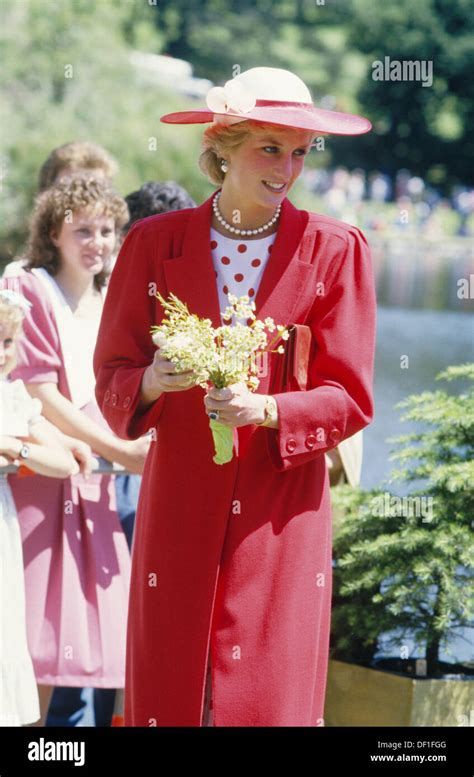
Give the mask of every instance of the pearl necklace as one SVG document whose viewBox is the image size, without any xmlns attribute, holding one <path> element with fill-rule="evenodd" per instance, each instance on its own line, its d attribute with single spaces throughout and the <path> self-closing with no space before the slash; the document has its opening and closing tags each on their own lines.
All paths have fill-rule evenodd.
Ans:
<svg viewBox="0 0 474 777">
<path fill-rule="evenodd" d="M 238 235 L 256 235 L 269 229 L 279 218 L 281 208 L 281 204 L 278 206 L 272 219 L 261 227 L 253 229 L 240 229 L 232 226 L 224 219 L 218 208 L 218 202 L 222 191 L 218 191 L 212 201 L 212 206 L 216 217 L 220 224 L 227 230 Z"/>
</svg>

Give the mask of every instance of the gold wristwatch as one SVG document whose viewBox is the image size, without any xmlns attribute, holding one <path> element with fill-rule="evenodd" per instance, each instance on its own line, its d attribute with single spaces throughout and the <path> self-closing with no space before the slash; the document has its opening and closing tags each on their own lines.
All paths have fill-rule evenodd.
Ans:
<svg viewBox="0 0 474 777">
<path fill-rule="evenodd" d="M 274 397 L 268 394 L 266 398 L 265 411 L 265 417 L 264 421 L 256 425 L 263 426 L 268 426 L 268 424 L 274 421 L 278 416 L 278 409 L 276 401 Z"/>
</svg>

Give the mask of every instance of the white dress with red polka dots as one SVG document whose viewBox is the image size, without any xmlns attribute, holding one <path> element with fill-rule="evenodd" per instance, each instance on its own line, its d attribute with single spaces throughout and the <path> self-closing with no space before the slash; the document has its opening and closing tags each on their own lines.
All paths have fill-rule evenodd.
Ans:
<svg viewBox="0 0 474 777">
<path fill-rule="evenodd" d="M 276 238 L 276 232 L 266 237 L 248 240 L 229 237 L 222 235 L 211 227 L 211 253 L 215 270 L 218 290 L 222 324 L 231 322 L 223 319 L 222 314 L 229 304 L 227 293 L 234 294 L 238 297 L 248 295 L 251 300 L 255 301 L 259 285 L 274 242 Z M 246 324 L 247 319 L 240 319 L 241 324 Z"/>
<path fill-rule="evenodd" d="M 222 324 L 236 323 L 236 321 L 225 320 L 222 315 L 225 309 L 229 304 L 227 294 L 231 293 L 239 297 L 247 294 L 251 300 L 255 300 L 260 282 L 274 242 L 276 237 L 276 232 L 264 238 L 249 240 L 231 238 L 223 235 L 211 227 L 211 253 L 216 274 L 216 279 L 219 297 Z M 213 725 L 212 680 L 211 657 L 209 649 L 203 717 L 202 724 L 205 728 Z M 243 324 L 247 324 L 247 319 L 238 319 Z"/>
</svg>

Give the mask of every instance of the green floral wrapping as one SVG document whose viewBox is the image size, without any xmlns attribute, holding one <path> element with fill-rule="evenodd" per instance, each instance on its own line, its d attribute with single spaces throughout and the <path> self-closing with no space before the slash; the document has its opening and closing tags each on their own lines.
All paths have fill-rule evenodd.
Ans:
<svg viewBox="0 0 474 777">
<path fill-rule="evenodd" d="M 233 429 L 222 424 L 215 420 L 210 419 L 210 427 L 212 432 L 216 454 L 213 458 L 214 463 L 219 464 L 225 464 L 232 460 L 233 456 Z"/>
</svg>

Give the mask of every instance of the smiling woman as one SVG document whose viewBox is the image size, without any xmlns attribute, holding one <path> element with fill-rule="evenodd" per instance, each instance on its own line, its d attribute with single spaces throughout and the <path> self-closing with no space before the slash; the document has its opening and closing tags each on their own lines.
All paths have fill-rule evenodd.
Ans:
<svg viewBox="0 0 474 777">
<path fill-rule="evenodd" d="M 65 219 L 60 227 L 51 230 L 50 237 L 62 259 L 55 276 L 55 281 L 74 312 L 94 309 L 101 311 L 101 294 L 94 284 L 89 296 L 83 293 L 90 287 L 90 279 L 103 272 L 115 246 L 116 238 L 114 216 L 110 213 L 91 213 L 84 209 L 75 210 L 73 219 L 68 223 Z"/>
<path fill-rule="evenodd" d="M 203 151 L 199 160 L 200 168 L 214 184 L 221 184 L 225 181 L 219 205 L 223 214 L 227 214 L 236 229 L 243 223 L 250 229 L 259 229 L 263 232 L 261 225 L 272 217 L 281 199 L 278 195 L 287 194 L 302 171 L 305 157 L 309 153 L 315 133 L 311 131 L 276 127 L 270 124 L 248 120 L 241 124 L 234 123 L 229 125 L 213 124 L 205 131 L 203 139 Z M 246 198 L 238 197 L 241 191 L 246 191 Z M 234 207 L 231 213 L 230 203 Z"/>
<path fill-rule="evenodd" d="M 128 219 L 128 210 L 125 202 L 106 181 L 90 173 L 77 173 L 64 177 L 38 197 L 30 231 L 24 266 L 28 269 L 43 267 L 51 276 L 64 278 L 72 273 L 78 278 L 80 274 L 79 265 L 88 266 L 88 273 L 95 289 L 99 291 L 105 286 L 109 271 L 109 261 L 117 239 L 116 232 L 122 228 Z"/>
<path fill-rule="evenodd" d="M 126 203 L 105 180 L 80 172 L 64 178 L 40 194 L 36 201 L 24 263 L 10 268 L 9 277 L 30 303 L 18 343 L 18 363 L 11 378 L 23 380 L 30 397 L 41 402 L 44 417 L 59 430 L 88 444 L 95 454 L 118 463 L 133 472 L 140 473 L 148 448 L 148 441 L 122 442 L 110 431 L 95 402 L 92 360 L 105 294 L 105 286 L 116 238 L 129 215 Z M 24 550 L 27 627 L 32 658 L 40 693 L 41 721 L 43 726 L 53 686 L 105 688 L 123 688 L 125 649 L 124 625 L 128 600 L 129 552 L 126 539 L 117 514 L 114 477 L 94 472 L 87 481 L 79 474 L 61 479 L 37 476 L 20 480 L 17 475 L 10 476 L 10 485 L 17 506 Z"/>
<path fill-rule="evenodd" d="M 300 173 L 315 133 L 359 134 L 371 128 L 366 118 L 317 109 L 305 84 L 294 73 L 274 68 L 254 68 L 209 91 L 206 109 L 169 114 L 161 120 L 175 124 L 213 122 L 204 134 L 200 168 L 220 188 L 199 207 L 151 217 L 135 225 L 127 235 L 112 273 L 94 356 L 97 400 L 111 428 L 124 439 L 134 439 L 152 428 L 154 439 L 143 476 L 135 535 L 128 626 L 124 725 L 141 726 L 322 726 L 328 657 L 331 592 L 331 510 L 325 453 L 369 424 L 373 416 L 372 385 L 375 332 L 375 293 L 370 251 L 362 232 L 346 223 L 295 208 L 287 196 Z M 283 390 L 272 394 L 280 366 L 278 353 L 271 353 L 255 394 L 240 384 L 206 391 L 172 370 L 151 341 L 150 327 L 166 315 L 160 301 L 148 291 L 156 286 L 163 299 L 174 293 L 192 312 L 219 327 L 229 292 L 255 299 L 255 315 L 263 322 L 271 318 L 283 325 L 306 324 L 312 332 L 307 391 Z M 217 412 L 232 427 L 236 455 L 226 465 L 216 465 L 208 414 Z M 157 573 L 158 585 L 150 583 L 150 574 Z"/>
</svg>

